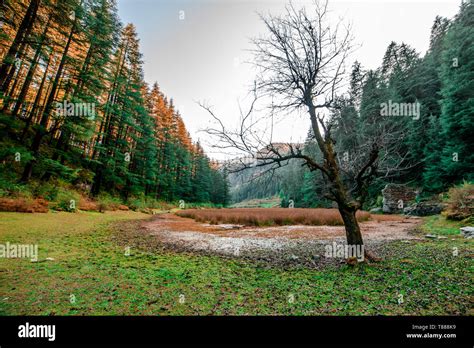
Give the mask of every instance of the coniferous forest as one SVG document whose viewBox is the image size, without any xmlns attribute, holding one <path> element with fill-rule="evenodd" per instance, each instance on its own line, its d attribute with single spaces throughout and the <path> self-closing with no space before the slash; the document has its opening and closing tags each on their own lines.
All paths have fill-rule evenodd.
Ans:
<svg viewBox="0 0 474 348">
<path fill-rule="evenodd" d="M 1 170 L 1 190 L 6 193 L 21 189 L 55 200 L 58 192 L 50 187 L 81 187 L 96 197 L 101 195 L 116 196 L 126 202 L 131 200 L 182 201 L 225 205 L 227 201 L 227 186 L 224 174 L 206 155 L 198 142 L 193 142 L 172 99 L 164 95 L 157 82 L 150 86 L 145 83 L 139 39 L 133 24 L 123 25 L 118 19 L 116 1 L 102 0 L 43 0 L 23 1 L 1 1 L 0 72 L 0 94 L 2 98 L 0 120 L 1 146 L 0 152 Z M 44 183 L 51 183 L 46 189 Z"/>
</svg>

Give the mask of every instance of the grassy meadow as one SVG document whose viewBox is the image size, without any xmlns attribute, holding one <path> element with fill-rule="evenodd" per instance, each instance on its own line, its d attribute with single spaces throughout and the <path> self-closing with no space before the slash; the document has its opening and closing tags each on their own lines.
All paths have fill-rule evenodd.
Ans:
<svg viewBox="0 0 474 348">
<path fill-rule="evenodd" d="M 393 242 L 386 245 L 390 256 L 380 263 L 351 266 L 343 264 L 322 269 L 296 268 L 282 269 L 242 260 L 158 250 L 141 249 L 131 243 L 128 256 L 123 244 L 117 243 L 117 238 L 127 241 L 127 235 L 116 236 L 121 230 L 116 227 L 125 223 L 136 227 L 150 215 L 133 212 L 81 213 L 60 213 L 40 214 L 0 213 L 0 243 L 39 244 L 39 262 L 32 262 L 28 259 L 0 259 L 0 315 L 380 315 L 447 315 L 472 314 L 472 268 L 473 244 L 460 236 L 452 234 L 453 223 L 438 221 L 436 233 L 450 238 L 409 243 Z M 428 218 L 423 228 L 432 224 L 432 218 Z M 454 257 L 453 250 L 459 253 Z"/>
</svg>

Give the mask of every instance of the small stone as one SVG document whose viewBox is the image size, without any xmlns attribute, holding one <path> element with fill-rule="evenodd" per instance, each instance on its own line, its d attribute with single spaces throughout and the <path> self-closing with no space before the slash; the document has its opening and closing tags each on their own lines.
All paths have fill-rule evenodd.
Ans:
<svg viewBox="0 0 474 348">
<path fill-rule="evenodd" d="M 45 259 L 48 261 L 53 261 L 56 259 L 49 257 Z"/>
<path fill-rule="evenodd" d="M 222 228 L 225 230 L 232 230 L 239 229 L 243 227 L 243 225 L 238 225 L 226 224 L 222 224 L 218 226 Z"/>
<path fill-rule="evenodd" d="M 435 235 L 428 234 L 424 236 L 427 238 L 433 239 L 437 239 L 437 236 Z"/>
<path fill-rule="evenodd" d="M 464 237 L 469 239 L 474 238 L 474 227 L 468 226 L 466 227 L 464 227 L 460 228 L 461 233 Z"/>
</svg>

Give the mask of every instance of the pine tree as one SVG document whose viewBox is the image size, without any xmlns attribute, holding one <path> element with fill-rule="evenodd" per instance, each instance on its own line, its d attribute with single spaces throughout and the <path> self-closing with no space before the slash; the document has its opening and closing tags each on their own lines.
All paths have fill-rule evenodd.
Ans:
<svg viewBox="0 0 474 348">
<path fill-rule="evenodd" d="M 434 172 L 438 172 L 438 183 L 442 183 L 443 189 L 453 183 L 459 183 L 463 180 L 474 180 L 474 139 L 472 135 L 474 130 L 474 120 L 473 116 L 474 110 L 474 27 L 474 5 L 472 1 L 462 3 L 460 11 L 455 17 L 448 30 L 444 42 L 440 72 L 442 86 L 441 91 L 441 114 L 440 118 L 441 136 L 443 143 L 439 162 L 430 164 L 428 176 L 434 177 Z"/>
</svg>

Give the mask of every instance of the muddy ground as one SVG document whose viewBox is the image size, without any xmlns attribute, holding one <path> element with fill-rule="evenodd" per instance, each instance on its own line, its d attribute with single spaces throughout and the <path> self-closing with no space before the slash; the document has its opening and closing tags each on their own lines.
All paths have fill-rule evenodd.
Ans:
<svg viewBox="0 0 474 348">
<path fill-rule="evenodd" d="M 219 255 L 224 257 L 249 259 L 280 266 L 290 265 L 316 267 L 328 264 L 337 264 L 344 263 L 345 259 L 326 256 L 326 246 L 334 243 L 345 244 L 345 231 L 343 226 L 306 226 L 302 225 L 290 226 L 256 227 L 223 224 L 219 225 L 211 225 L 196 222 L 192 219 L 184 218 L 168 213 L 154 216 L 151 220 L 134 224 L 118 226 L 120 233 L 115 236 L 121 240 L 122 244 L 137 244 L 150 250 L 163 249 L 194 253 Z M 400 241 L 404 243 L 411 243 L 425 240 L 415 228 L 422 222 L 420 218 L 406 218 L 399 216 L 391 216 L 387 218 L 375 216 L 374 219 L 360 224 L 365 244 L 365 249 L 378 256 L 384 258 L 390 254 L 389 241 Z"/>
</svg>

